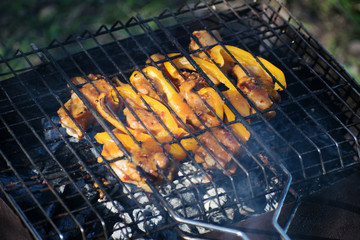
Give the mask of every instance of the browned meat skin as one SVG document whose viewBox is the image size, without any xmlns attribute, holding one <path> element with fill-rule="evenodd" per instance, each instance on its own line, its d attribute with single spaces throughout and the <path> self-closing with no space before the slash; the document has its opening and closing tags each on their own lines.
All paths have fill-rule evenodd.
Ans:
<svg viewBox="0 0 360 240">
<path fill-rule="evenodd" d="M 216 159 L 224 169 L 226 169 L 229 174 L 232 174 L 236 171 L 237 167 L 236 163 L 232 159 L 230 153 L 233 155 L 240 154 L 241 146 L 236 140 L 229 132 L 222 128 L 213 128 L 212 131 L 215 137 L 209 132 L 203 133 L 200 137 L 200 141 L 206 148 Z M 206 151 L 202 146 L 195 151 L 195 160 L 200 163 L 202 163 L 205 169 L 211 169 L 220 168 L 216 162 Z M 225 150 L 219 143 L 220 141 L 226 148 Z"/>
<path fill-rule="evenodd" d="M 93 106 L 95 106 L 95 102 L 101 92 L 107 93 L 111 91 L 112 87 L 105 79 L 98 75 L 89 74 L 88 77 L 92 82 L 92 84 L 88 82 L 84 77 L 78 77 L 72 78 L 73 83 L 77 85 L 84 84 L 78 89 L 90 103 Z M 76 94 L 75 92 L 71 92 L 71 98 L 64 105 L 65 107 L 70 113 L 78 124 L 86 131 L 87 127 L 95 122 L 95 119 L 88 109 L 85 105 Z M 69 135 L 79 139 L 83 138 L 83 134 L 63 108 L 61 107 L 57 112 L 60 118 L 60 123 L 66 130 Z M 108 101 L 113 109 L 117 109 L 119 106 L 112 105 L 113 101 Z"/>
<path fill-rule="evenodd" d="M 158 169 L 160 169 L 170 181 L 173 180 L 176 175 L 177 170 L 172 162 L 166 156 L 159 144 L 152 140 L 144 142 L 141 147 L 138 147 L 128 150 L 132 157 L 132 162 L 127 159 L 120 159 L 117 161 L 110 163 L 110 166 L 121 180 L 126 183 L 134 184 L 148 192 L 152 191 L 146 182 L 146 178 L 140 175 L 140 174 L 136 168 L 136 165 L 140 166 L 155 185 L 161 184 L 164 180 Z M 124 156 L 123 153 L 114 142 L 106 142 L 103 146 L 103 150 L 102 155 L 106 160 L 110 160 Z"/>
<path fill-rule="evenodd" d="M 209 86 L 208 84 L 205 80 L 199 73 L 195 72 L 189 72 L 183 71 L 182 74 L 181 78 L 179 78 L 179 82 L 176 82 L 175 85 L 178 88 L 180 88 L 180 85 L 183 83 L 187 81 L 192 81 L 196 83 L 193 90 L 196 91 L 197 91 L 204 87 L 208 87 Z"/>
<path fill-rule="evenodd" d="M 235 65 L 233 68 L 233 73 L 238 79 L 237 85 L 239 88 L 249 99 L 256 107 L 258 109 L 262 111 L 272 107 L 274 103 L 273 103 L 272 99 L 276 101 L 280 101 L 280 96 L 277 91 L 274 90 L 274 83 L 264 80 L 259 77 L 250 77 L 246 75 L 239 65 Z M 270 100 L 269 95 L 271 98 Z"/>
<path fill-rule="evenodd" d="M 139 108 L 132 108 L 133 110 L 140 120 L 150 132 L 156 136 L 159 132 L 164 131 L 165 131 L 164 127 L 163 127 L 155 116 L 155 113 Z M 139 130 L 143 132 L 147 132 L 143 126 L 137 119 L 130 111 L 128 108 L 125 108 L 123 112 L 126 117 L 126 120 L 129 127 L 135 130 Z"/>
<path fill-rule="evenodd" d="M 184 98 L 192 109 L 196 114 L 198 116 L 204 121 L 205 125 L 209 127 L 216 126 L 220 124 L 220 122 L 214 115 L 211 111 L 205 104 L 206 99 L 203 99 L 200 95 L 195 92 L 198 90 L 209 85 L 206 82 L 201 76 L 200 74 L 194 72 L 194 73 L 183 72 L 184 80 L 179 87 L 180 93 Z M 202 129 L 206 128 L 200 122 L 196 127 Z"/>
</svg>

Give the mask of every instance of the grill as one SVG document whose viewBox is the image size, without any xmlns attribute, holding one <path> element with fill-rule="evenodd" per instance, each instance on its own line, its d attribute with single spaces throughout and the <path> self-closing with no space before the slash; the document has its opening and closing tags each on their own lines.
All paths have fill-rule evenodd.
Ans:
<svg viewBox="0 0 360 240">
<path fill-rule="evenodd" d="M 313 180 L 357 167 L 360 154 L 358 141 L 360 128 L 359 86 L 283 6 L 275 1 L 217 1 L 212 3 L 200 2 L 194 5 L 185 5 L 175 12 L 167 10 L 157 17 L 150 19 L 134 17 L 125 23 L 117 22 L 112 27 L 102 26 L 94 33 L 86 31 L 80 37 L 70 37 L 64 41 L 55 40 L 45 48 L 39 48 L 32 44 L 33 51 L 27 52 L 17 51 L 13 57 L 1 60 L 0 105 L 0 134 L 1 138 L 0 181 L 1 196 L 15 211 L 34 238 L 55 239 L 98 239 L 103 237 L 114 239 L 156 239 L 199 238 L 214 230 L 231 234 L 247 239 L 246 230 L 235 227 L 237 223 L 272 210 L 275 214 L 269 220 L 279 237 L 288 238 L 286 232 L 294 215 L 283 217 L 282 225 L 277 222 L 284 204 L 299 194 L 311 194 L 307 184 L 318 184 Z M 243 123 L 252 135 L 246 145 L 240 142 L 245 153 L 240 157 L 236 157 L 237 170 L 233 175 L 219 169 L 207 171 L 195 161 L 193 154 L 188 152 L 187 157 L 178 164 L 172 159 L 179 175 L 172 182 L 162 173 L 165 180 L 160 186 L 156 187 L 139 166 L 137 170 L 146 178 L 152 193 L 122 182 L 109 165 L 111 161 L 97 162 L 102 146 L 93 139 L 96 132 L 105 131 L 111 136 L 111 127 L 96 111 L 71 81 L 73 76 L 86 76 L 90 73 L 104 75 L 107 81 L 115 77 L 128 84 L 131 72 L 144 68 L 146 59 L 155 53 L 167 54 L 176 52 L 186 57 L 210 85 L 214 85 L 191 58 L 187 48 L 192 31 L 201 29 L 218 30 L 224 39 L 219 44 L 238 46 L 254 55 L 265 58 L 283 71 L 287 81 L 287 89 L 280 92 L 282 101 L 263 112 L 259 111 L 245 118 L 237 113 L 235 122 Z M 69 88 L 77 93 L 101 125 L 85 132 L 81 141 L 67 135 L 59 123 L 57 111 L 70 98 Z M 266 118 L 264 113 L 276 111 L 276 117 Z M 123 150 L 122 142 L 114 140 Z M 221 123 L 225 129 L 230 129 L 227 124 Z M 169 56 L 163 61 L 172 61 Z"/>
</svg>

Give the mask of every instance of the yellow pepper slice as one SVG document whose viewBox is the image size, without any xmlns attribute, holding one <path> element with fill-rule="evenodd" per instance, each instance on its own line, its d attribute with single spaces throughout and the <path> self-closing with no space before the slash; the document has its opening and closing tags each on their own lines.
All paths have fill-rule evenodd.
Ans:
<svg viewBox="0 0 360 240">
<path fill-rule="evenodd" d="M 124 146 L 126 149 L 131 150 L 136 150 L 140 148 L 139 145 L 137 145 L 129 135 L 122 133 L 121 133 L 117 131 L 113 131 L 114 134 L 117 138 Z M 113 139 L 110 136 L 107 132 L 99 132 L 101 133 L 97 133 L 94 138 L 101 144 L 110 143 L 108 142 L 114 143 Z"/>
<path fill-rule="evenodd" d="M 100 115 L 103 117 L 114 126 L 119 130 L 123 132 L 123 133 L 127 133 L 126 129 L 134 136 L 136 140 L 141 141 L 145 141 L 152 137 L 151 136 L 132 129 L 127 127 L 125 128 L 116 118 L 107 108 L 105 105 L 105 97 L 106 97 L 104 93 L 101 93 L 98 98 L 95 106 Z"/>
<path fill-rule="evenodd" d="M 217 85 L 220 83 L 222 83 L 227 87 L 230 89 L 236 89 L 233 85 L 229 80 L 223 73 L 215 64 L 194 56 L 192 56 L 192 58 L 199 66 L 214 84 Z M 173 60 L 172 61 L 175 66 L 179 69 L 184 69 L 195 70 L 194 68 L 185 57 L 180 57 Z M 170 76 L 174 78 L 178 78 L 179 74 L 176 68 L 169 62 L 165 62 L 164 65 Z M 174 55 L 179 55 L 177 54 L 171 54 Z"/>
<path fill-rule="evenodd" d="M 217 116 L 222 120 L 223 118 L 223 105 L 224 105 L 223 101 L 217 92 L 213 88 L 209 87 L 205 87 L 196 92 L 214 109 L 214 110 Z"/>
<path fill-rule="evenodd" d="M 250 136 L 250 132 L 240 123 L 234 123 L 229 126 L 234 132 L 238 138 L 239 137 L 243 142 L 247 142 L 249 140 Z M 235 116 L 233 112 L 227 107 L 229 106 L 224 105 L 224 111 L 227 118 L 228 122 L 234 121 L 235 120 Z"/>
<path fill-rule="evenodd" d="M 168 152 L 172 154 L 176 160 L 180 161 L 186 157 L 187 155 L 185 151 L 181 148 L 179 144 L 175 143 L 173 144 L 168 145 Z M 185 150 L 195 152 L 199 147 L 198 143 L 197 142 L 194 138 L 188 138 L 180 141 L 181 145 L 183 146 Z"/>
<path fill-rule="evenodd" d="M 225 45 L 225 47 L 236 60 L 251 73 L 256 75 L 265 77 L 268 81 L 272 81 L 272 78 L 250 53 L 246 51 L 236 47 L 228 45 Z M 210 54 L 213 59 L 217 63 L 222 67 L 225 63 L 225 61 L 232 62 L 236 62 L 225 50 L 221 45 L 217 45 L 210 50 Z M 261 57 L 257 57 L 267 70 L 286 88 L 286 80 L 283 72 L 278 68 L 271 63 Z M 276 81 L 275 83 L 274 90 L 284 90 Z"/>
<path fill-rule="evenodd" d="M 187 69 L 193 71 L 195 71 L 194 67 L 193 67 L 185 57 L 177 57 L 179 58 L 172 59 L 171 62 L 167 61 L 168 62 L 164 62 L 164 66 L 167 71 L 171 77 L 176 79 L 180 79 L 182 78 L 177 69 Z M 171 53 L 173 54 L 168 54 L 169 57 L 173 57 L 179 55 L 178 53 Z M 176 67 L 172 66 L 175 65 Z"/>
<path fill-rule="evenodd" d="M 133 89 L 129 87 L 122 86 L 120 87 L 116 87 L 117 90 L 120 94 L 127 102 L 131 107 L 146 108 L 145 104 L 143 102 L 140 97 Z M 113 90 L 112 89 L 111 94 L 113 99 L 115 99 L 115 101 L 120 101 L 115 91 Z"/>
<path fill-rule="evenodd" d="M 179 127 L 176 121 L 169 111 L 166 106 L 165 106 L 160 102 L 146 95 L 142 95 L 143 99 L 149 104 L 151 108 L 160 118 L 166 126 L 175 136 L 176 137 L 180 137 L 185 135 L 188 133 L 184 129 Z M 168 135 L 168 133 L 165 129 L 165 135 Z"/>
<path fill-rule="evenodd" d="M 106 97 L 105 93 L 101 93 L 98 98 L 95 105 L 97 110 L 101 116 L 102 116 L 109 122 L 118 129 L 124 132 L 126 132 L 125 128 L 107 108 L 105 105 L 105 97 Z M 133 130 L 128 128 L 127 128 L 130 132 L 131 133 L 133 134 Z"/>
<path fill-rule="evenodd" d="M 236 90 L 227 90 L 222 92 L 224 95 L 230 102 L 240 114 L 241 116 L 245 117 L 249 116 L 252 112 L 252 109 L 248 101 Z"/>
</svg>

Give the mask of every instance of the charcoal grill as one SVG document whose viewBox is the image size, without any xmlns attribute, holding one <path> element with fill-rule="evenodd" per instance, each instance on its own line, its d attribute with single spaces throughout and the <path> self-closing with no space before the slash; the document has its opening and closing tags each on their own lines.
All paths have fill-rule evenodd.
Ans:
<svg viewBox="0 0 360 240">
<path fill-rule="evenodd" d="M 34 238 L 55 239 L 97 239 L 104 238 L 121 239 L 145 239 L 201 238 L 213 230 L 224 232 L 247 239 L 246 230 L 235 227 L 236 223 L 263 213 L 273 211 L 275 215 L 269 220 L 276 231 L 276 237 L 288 238 L 286 232 L 293 218 L 295 210 L 279 225 L 278 220 L 286 198 L 310 192 L 307 188 L 290 188 L 305 183 L 309 184 L 315 179 L 351 169 L 358 165 L 360 153 L 358 140 L 360 128 L 359 86 L 346 72 L 278 1 L 217 1 L 185 5 L 175 12 L 167 10 L 151 20 L 133 16 L 127 23 L 117 22 L 112 27 L 102 26 L 94 33 L 86 31 L 80 37 L 70 37 L 64 41 L 55 40 L 44 49 L 32 44 L 33 51 L 25 52 L 18 50 L 13 57 L 1 60 L 0 105 L 0 132 L 1 140 L 0 181 L 1 197 L 12 207 Z M 207 174 L 201 165 L 195 163 L 192 153 L 178 165 L 179 175 L 174 181 L 165 181 L 159 188 L 148 182 L 154 193 L 147 193 L 140 189 L 122 182 L 111 169 L 107 161 L 96 162 L 102 147 L 92 138 L 99 129 L 94 128 L 84 133 L 84 138 L 78 141 L 68 136 L 60 126 L 56 112 L 69 98 L 69 88 L 76 92 L 95 116 L 102 131 L 107 131 L 111 136 L 111 128 L 98 114 L 69 79 L 74 76 L 85 76 L 90 73 L 103 75 L 108 80 L 116 76 L 126 83 L 133 70 L 142 68 L 151 54 L 177 52 L 188 58 L 199 72 L 203 73 L 191 59 L 187 48 L 192 31 L 201 29 L 218 30 L 223 38 L 221 45 L 227 44 L 237 46 L 270 61 L 284 72 L 289 87 L 281 93 L 282 101 L 266 111 L 276 111 L 276 117 L 268 119 L 260 111 L 246 118 L 237 115 L 236 121 L 244 124 L 251 133 L 251 138 L 244 147 L 245 153 L 237 162 L 239 168 L 233 176 L 218 170 L 211 170 L 213 178 L 203 181 Z"/>
</svg>

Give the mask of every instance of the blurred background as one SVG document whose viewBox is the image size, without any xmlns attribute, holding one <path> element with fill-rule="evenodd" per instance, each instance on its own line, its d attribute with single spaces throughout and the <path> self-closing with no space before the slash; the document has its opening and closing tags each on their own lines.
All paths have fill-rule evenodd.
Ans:
<svg viewBox="0 0 360 240">
<path fill-rule="evenodd" d="M 9 57 L 19 48 L 26 52 L 30 50 L 29 43 L 35 43 L 40 47 L 45 47 L 55 38 L 65 40 L 68 35 L 80 35 L 84 30 L 95 31 L 103 24 L 110 26 L 117 20 L 125 21 L 139 12 L 145 18 L 156 16 L 166 8 L 177 10 L 182 4 L 182 0 L 95 0 L 1 0 L 0 5 L 0 54 L 5 57 Z M 290 11 L 338 61 L 342 64 L 351 75 L 360 83 L 360 0 L 280 0 Z"/>
</svg>

